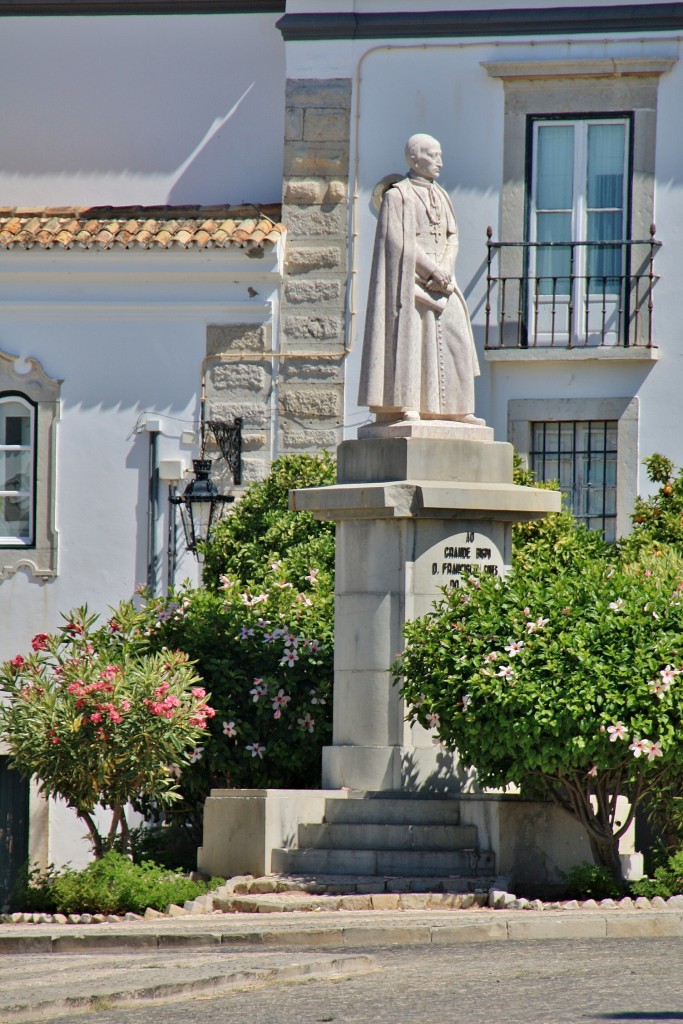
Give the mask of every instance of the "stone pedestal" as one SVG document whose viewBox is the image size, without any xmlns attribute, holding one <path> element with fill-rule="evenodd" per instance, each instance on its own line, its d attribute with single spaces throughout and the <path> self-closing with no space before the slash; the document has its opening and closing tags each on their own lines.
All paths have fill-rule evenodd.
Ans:
<svg viewBox="0 0 683 1024">
<path fill-rule="evenodd" d="M 503 573 L 511 558 L 511 523 L 541 517 L 560 508 L 560 493 L 513 485 L 511 445 L 467 438 L 377 436 L 342 443 L 338 450 L 338 482 L 335 486 L 293 491 L 291 507 L 308 510 L 317 518 L 336 521 L 335 658 L 333 744 L 323 752 L 323 787 L 329 789 L 344 787 L 375 791 L 465 792 L 472 787 L 469 771 L 458 764 L 457 757 L 439 750 L 427 729 L 406 723 L 404 706 L 388 668 L 402 649 L 404 623 L 428 612 L 443 587 L 456 587 L 474 572 Z"/>
</svg>

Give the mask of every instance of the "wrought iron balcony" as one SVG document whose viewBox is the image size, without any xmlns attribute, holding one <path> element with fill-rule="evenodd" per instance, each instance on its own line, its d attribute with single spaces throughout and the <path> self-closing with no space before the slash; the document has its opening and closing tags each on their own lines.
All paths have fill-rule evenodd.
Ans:
<svg viewBox="0 0 683 1024">
<path fill-rule="evenodd" d="M 493 241 L 491 227 L 487 232 L 486 349 L 526 348 L 653 347 L 653 289 L 658 278 L 654 271 L 654 258 L 662 243 L 655 239 L 654 223 L 648 240 L 507 242 Z"/>
</svg>

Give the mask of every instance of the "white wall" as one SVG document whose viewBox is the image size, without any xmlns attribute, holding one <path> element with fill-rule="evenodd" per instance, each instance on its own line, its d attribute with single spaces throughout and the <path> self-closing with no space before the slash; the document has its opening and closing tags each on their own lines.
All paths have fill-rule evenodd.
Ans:
<svg viewBox="0 0 683 1024">
<path fill-rule="evenodd" d="M 0 206 L 257 203 L 279 202 L 281 193 L 284 103 L 284 46 L 274 15 L 254 15 L 63 17 L 2 18 L 0 39 Z"/>
<path fill-rule="evenodd" d="M 180 443 L 182 429 L 198 429 L 201 364 L 206 350 L 206 328 L 209 323 L 260 322 L 277 314 L 278 258 L 274 251 L 259 260 L 248 259 L 240 249 L 157 253 L 141 251 L 72 252 L 31 250 L 3 254 L 0 300 L 0 349 L 23 358 L 37 358 L 51 377 L 62 379 L 61 419 L 57 429 L 57 526 L 59 533 L 59 567 L 56 579 L 44 583 L 22 570 L 0 582 L 0 661 L 26 649 L 35 632 L 54 629 L 61 622 L 60 613 L 85 602 L 96 612 L 133 595 L 137 584 L 146 582 L 147 558 L 148 433 L 135 433 L 147 413 L 162 418 L 159 458 L 184 456 L 188 465 L 198 446 Z M 161 484 L 158 541 L 161 576 L 165 576 L 167 488 Z M 178 567 L 176 580 L 197 576 L 196 560 L 187 555 Z M 247 287 L 259 294 L 250 299 Z"/>
</svg>

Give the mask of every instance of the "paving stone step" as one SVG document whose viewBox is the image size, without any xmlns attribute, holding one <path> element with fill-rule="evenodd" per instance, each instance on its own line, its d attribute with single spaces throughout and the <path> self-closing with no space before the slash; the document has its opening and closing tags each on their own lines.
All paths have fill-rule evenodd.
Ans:
<svg viewBox="0 0 683 1024">
<path fill-rule="evenodd" d="M 327 800 L 325 807 L 325 823 L 397 825 L 457 825 L 460 821 L 460 808 L 458 799 L 409 797 L 404 795 L 393 797 L 376 797 L 370 794 L 339 800 Z"/>
<path fill-rule="evenodd" d="M 276 849 L 271 852 L 271 871 L 282 873 L 357 874 L 391 876 L 417 876 L 424 877 L 454 875 L 489 875 L 495 873 L 493 853 L 474 851 L 421 851 L 411 850 L 315 849 L 305 848 L 301 849 Z"/>
<path fill-rule="evenodd" d="M 323 823 L 319 824 L 300 824 L 298 830 L 298 844 L 300 848 L 332 849 L 445 851 L 474 850 L 477 844 L 477 830 L 475 826 L 450 825 L 378 824 Z"/>
<path fill-rule="evenodd" d="M 496 884 L 498 879 L 492 875 L 473 876 L 459 875 L 429 876 L 392 876 L 345 874 L 292 873 L 277 876 L 278 889 L 281 885 L 285 891 L 300 891 L 312 894 L 331 894 L 341 895 L 358 893 L 367 894 L 396 893 L 463 893 L 484 892 L 488 895 L 488 890 Z"/>
</svg>

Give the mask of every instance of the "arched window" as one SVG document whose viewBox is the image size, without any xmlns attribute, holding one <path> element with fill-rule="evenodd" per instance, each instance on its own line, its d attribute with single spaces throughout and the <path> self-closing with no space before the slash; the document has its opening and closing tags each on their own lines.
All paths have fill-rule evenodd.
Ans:
<svg viewBox="0 0 683 1024">
<path fill-rule="evenodd" d="M 35 532 L 35 431 L 36 409 L 34 404 L 22 395 L 9 393 L 0 394 L 0 545 L 4 547 L 30 546 L 34 544 Z"/>
</svg>

